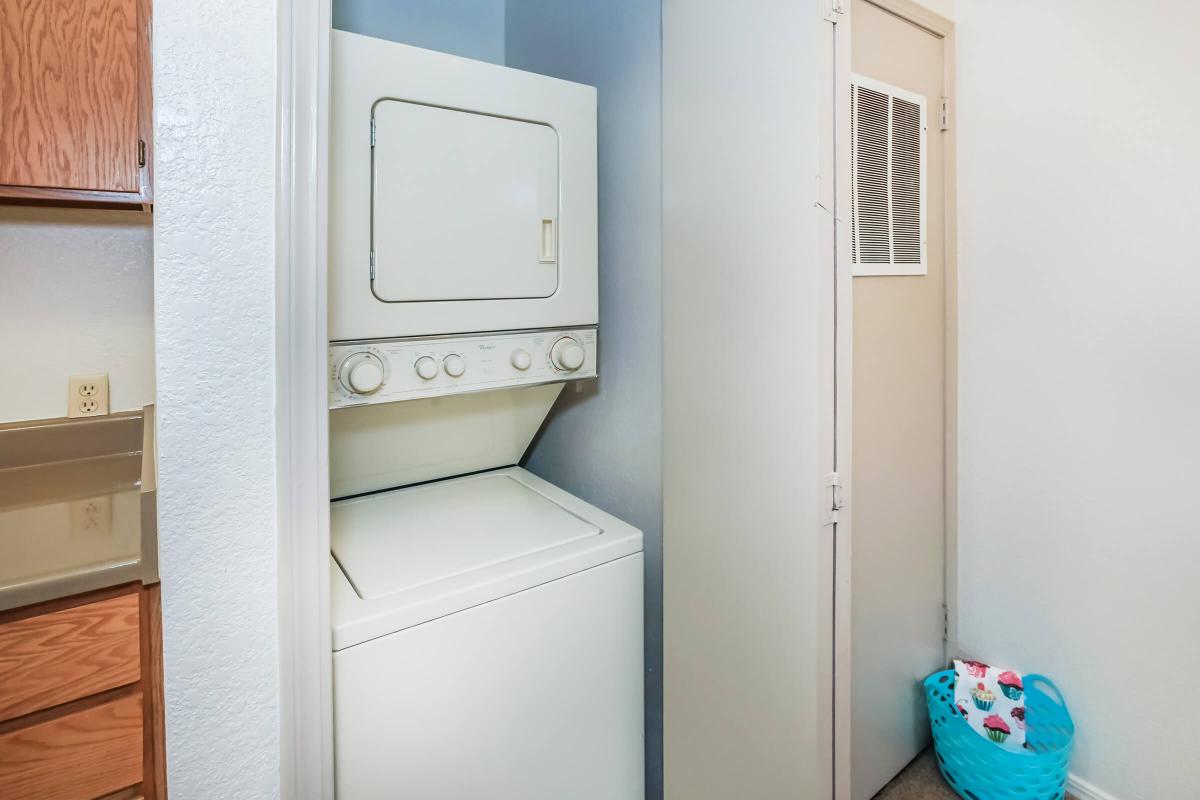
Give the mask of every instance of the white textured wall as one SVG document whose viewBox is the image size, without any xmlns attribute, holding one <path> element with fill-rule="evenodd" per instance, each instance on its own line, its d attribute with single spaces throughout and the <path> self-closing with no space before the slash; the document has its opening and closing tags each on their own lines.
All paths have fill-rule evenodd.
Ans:
<svg viewBox="0 0 1200 800">
<path fill-rule="evenodd" d="M 1200 74 L 1200 5 L 1160 0 L 1139 3 L 1087 0 L 1059 2 L 960 0 L 958 5 L 960 261 L 960 626 L 965 653 L 1051 675 L 1067 693 L 1079 730 L 1073 771 L 1120 800 L 1196 797 L 1200 783 L 1200 751 L 1192 719 L 1200 697 L 1193 667 L 1200 662 L 1200 599 L 1196 578 L 1200 555 L 1200 361 L 1200 269 L 1191 234 L 1200 218 L 1200 106 L 1195 101 L 1195 77 Z"/>
<path fill-rule="evenodd" d="M 137 409 L 154 400 L 153 277 L 150 216 L 141 212 L 21 207 L 0 207 L 0 339 L 8 355 L 0 361 L 0 422 L 65 416 L 67 412 L 67 381 L 70 374 L 106 372 L 110 375 L 110 403 L 113 411 Z"/>
<path fill-rule="evenodd" d="M 154 23 L 154 80 L 156 127 L 155 288 L 158 383 L 160 553 L 163 590 L 168 769 L 171 796 L 179 798 L 271 798 L 279 795 L 279 674 L 276 561 L 274 314 L 276 3 L 271 0 L 208 0 L 156 4 Z"/>
</svg>

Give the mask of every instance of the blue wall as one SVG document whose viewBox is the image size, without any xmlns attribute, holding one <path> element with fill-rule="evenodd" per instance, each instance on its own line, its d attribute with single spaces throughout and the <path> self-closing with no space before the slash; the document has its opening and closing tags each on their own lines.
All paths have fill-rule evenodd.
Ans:
<svg viewBox="0 0 1200 800">
<path fill-rule="evenodd" d="M 647 798 L 662 798 L 662 558 L 661 427 L 662 411 L 661 350 L 661 2 L 653 0 L 508 0 L 506 12 L 506 55 L 509 66 L 592 85 L 598 88 L 600 283 L 600 378 L 576 393 L 569 386 L 527 458 L 526 466 L 533 472 L 642 529 L 645 535 L 646 579 L 645 583 Z"/>
<path fill-rule="evenodd" d="M 505 64 L 505 0 L 332 0 L 333 26 L 339 29 L 499 64 Z"/>
</svg>

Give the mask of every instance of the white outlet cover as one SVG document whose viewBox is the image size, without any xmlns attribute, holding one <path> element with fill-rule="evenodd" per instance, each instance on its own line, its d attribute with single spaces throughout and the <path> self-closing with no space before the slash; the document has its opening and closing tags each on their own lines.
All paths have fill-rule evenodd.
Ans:
<svg viewBox="0 0 1200 800">
<path fill-rule="evenodd" d="M 108 415 L 110 409 L 109 398 L 109 383 L 107 373 L 73 375 L 69 377 L 68 394 L 68 418 L 73 418 Z"/>
</svg>

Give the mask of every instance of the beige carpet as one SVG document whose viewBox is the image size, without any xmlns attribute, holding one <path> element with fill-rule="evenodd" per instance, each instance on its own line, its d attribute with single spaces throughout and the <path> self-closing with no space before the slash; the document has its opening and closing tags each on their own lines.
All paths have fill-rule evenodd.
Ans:
<svg viewBox="0 0 1200 800">
<path fill-rule="evenodd" d="M 938 772 L 931 748 L 923 753 L 877 794 L 875 800 L 959 800 L 958 796 L 946 783 Z"/>
<path fill-rule="evenodd" d="M 938 772 L 931 748 L 923 753 L 876 795 L 875 800 L 961 800 L 958 796 L 946 783 Z M 1071 795 L 1067 795 L 1068 800 L 1072 800 Z"/>
</svg>

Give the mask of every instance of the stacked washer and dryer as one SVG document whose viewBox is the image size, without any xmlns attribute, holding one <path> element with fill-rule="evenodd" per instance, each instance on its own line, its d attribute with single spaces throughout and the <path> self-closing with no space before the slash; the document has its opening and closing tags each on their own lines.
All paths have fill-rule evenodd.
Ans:
<svg viewBox="0 0 1200 800">
<path fill-rule="evenodd" d="M 582 85 L 334 30 L 332 48 L 329 259 L 331 546 L 336 790 L 340 800 L 376 798 L 423 800 L 636 800 L 643 797 L 642 535 L 639 531 L 517 466 L 566 382 L 597 377 L 596 90 Z"/>
</svg>

